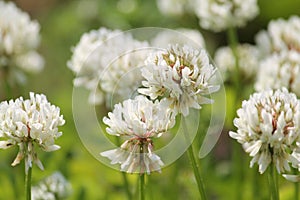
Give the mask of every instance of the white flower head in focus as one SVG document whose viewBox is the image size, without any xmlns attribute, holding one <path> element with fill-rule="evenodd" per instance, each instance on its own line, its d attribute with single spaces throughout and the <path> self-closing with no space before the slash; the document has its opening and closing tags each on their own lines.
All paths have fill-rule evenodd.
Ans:
<svg viewBox="0 0 300 200">
<path fill-rule="evenodd" d="M 130 173 L 138 172 L 139 173 L 150 173 L 153 171 L 161 171 L 161 166 L 164 165 L 159 156 L 154 153 L 153 138 L 157 138 L 168 131 L 168 130 L 174 126 L 175 122 L 172 110 L 167 107 L 164 103 L 156 101 L 154 103 L 145 97 L 140 95 L 133 99 L 124 100 L 123 103 L 116 104 L 114 110 L 108 114 L 108 117 L 104 117 L 103 122 L 108 126 L 106 130 L 108 134 L 125 138 L 126 140 L 121 146 L 120 148 L 106 151 L 101 153 L 101 155 L 110 159 L 112 164 L 121 164 L 121 170 Z"/>
<path fill-rule="evenodd" d="M 38 185 L 32 187 L 31 191 L 32 193 L 32 199 L 35 200 L 50 200 L 65 199 L 69 197 L 71 193 L 72 189 L 71 185 L 66 179 L 60 172 L 55 172 L 38 183 Z"/>
<path fill-rule="evenodd" d="M 7 2 L 0 1 L 0 66 L 0 70 L 4 67 L 8 68 L 8 70 L 16 70 L 21 69 L 26 72 L 33 73 L 39 72 L 43 68 L 44 64 L 44 60 L 36 51 L 40 41 L 39 30 L 40 32 L 40 27 L 37 21 L 31 21 L 29 15 L 17 8 L 15 4 L 11 2 Z M 21 74 L 21 71 L 17 72 Z"/>
<path fill-rule="evenodd" d="M 289 92 L 284 88 L 275 91 L 268 90 L 258 93 L 254 93 L 249 100 L 243 102 L 242 107 L 237 112 L 238 117 L 234 119 L 234 124 L 237 128 L 237 132 L 230 132 L 229 135 L 240 143 L 244 149 L 252 158 L 250 165 L 251 168 L 256 162 L 259 166 L 259 172 L 263 174 L 270 164 L 273 163 L 280 174 L 291 170 L 291 166 L 299 170 L 300 164 L 300 115 L 300 103 L 295 94 Z"/>
<path fill-rule="evenodd" d="M 292 50 L 300 52 L 300 17 L 296 16 L 292 16 L 287 20 L 282 19 L 272 20 L 268 25 L 267 31 L 262 31 L 257 34 L 256 38 L 256 42 L 259 48 L 261 49 L 262 53 L 267 54 L 267 55 L 272 53 L 277 52 Z"/>
<path fill-rule="evenodd" d="M 78 44 L 73 49 L 73 53 L 72 57 L 67 64 L 70 69 L 75 73 L 76 77 L 74 80 L 74 86 L 83 86 L 89 90 L 90 90 L 89 102 L 93 104 L 102 104 L 106 99 L 110 97 L 112 91 L 121 94 L 124 88 L 115 88 L 115 83 L 122 74 L 127 72 L 139 64 L 141 59 L 145 59 L 141 53 L 137 53 L 129 54 L 133 51 L 148 46 L 148 43 L 135 40 L 130 33 L 123 32 L 119 30 L 110 30 L 105 28 L 101 28 L 98 30 L 93 30 L 87 33 L 83 34 Z M 141 77 L 136 75 L 131 77 L 136 79 L 134 80 L 128 80 L 128 83 L 136 84 Z M 126 88 L 133 88 L 136 86 L 127 85 Z M 107 66 L 110 69 L 106 70 Z"/>
<path fill-rule="evenodd" d="M 193 47 L 197 48 L 202 47 L 200 48 L 205 48 L 205 43 L 204 39 L 202 35 L 198 30 L 184 28 L 180 28 L 172 31 L 168 30 L 164 30 L 160 32 L 156 35 L 156 37 L 151 40 L 151 45 L 156 47 L 167 48 L 169 44 L 177 44 L 175 43 L 182 45 L 186 44 Z"/>
<path fill-rule="evenodd" d="M 251 20 L 258 15 L 259 9 L 257 4 L 257 0 L 195 0 L 195 4 L 194 6 L 195 12 L 199 19 L 200 26 L 205 29 L 208 29 L 217 32 L 225 30 L 231 27 L 240 27 L 245 26 L 247 21 Z"/>
<path fill-rule="evenodd" d="M 15 100 L 5 101 L 0 103 L 0 148 L 5 149 L 18 145 L 19 147 L 19 151 L 15 159 L 12 164 L 12 166 L 19 164 L 22 159 L 25 158 L 26 173 L 31 166 L 33 161 L 40 169 L 44 169 L 41 162 L 38 158 L 36 148 L 39 148 L 47 152 L 58 150 L 61 146 L 54 144 L 55 140 L 63 134 L 58 131 L 58 126 L 62 126 L 65 122 L 62 115 L 60 115 L 60 109 L 57 107 L 49 103 L 45 95 L 30 93 L 30 99 L 25 100 L 21 97 Z"/>
<path fill-rule="evenodd" d="M 145 66 L 142 70 L 142 74 L 146 80 L 142 82 L 142 83 L 145 88 L 140 88 L 138 91 L 142 94 L 148 96 L 152 99 L 161 98 L 166 98 L 170 105 L 177 113 L 181 113 L 186 117 L 189 113 L 189 107 L 200 109 L 202 104 L 212 103 L 212 100 L 205 97 L 204 96 L 212 93 L 218 90 L 220 86 L 212 84 L 216 69 L 210 64 L 208 54 L 203 50 L 194 49 L 188 46 L 170 45 L 168 49 L 159 52 L 149 57 Z"/>
<path fill-rule="evenodd" d="M 299 92 L 300 84 L 300 52 L 292 51 L 281 51 L 283 52 L 273 54 L 262 61 L 259 68 L 258 72 L 257 81 L 255 85 L 255 90 L 260 91 L 267 89 L 277 89 L 285 87 L 290 91 L 294 93 L 300 98 L 300 90 Z"/>
<path fill-rule="evenodd" d="M 238 62 L 239 67 L 241 76 L 246 80 L 253 79 L 256 75 L 258 69 L 259 63 L 259 53 L 258 49 L 254 46 L 249 44 L 242 44 L 237 46 Z M 221 72 L 225 77 L 225 79 L 229 79 L 230 81 L 230 75 L 234 73 L 235 67 L 235 57 L 230 47 L 220 47 L 216 52 L 214 58 L 216 65 L 220 70 Z"/>
</svg>

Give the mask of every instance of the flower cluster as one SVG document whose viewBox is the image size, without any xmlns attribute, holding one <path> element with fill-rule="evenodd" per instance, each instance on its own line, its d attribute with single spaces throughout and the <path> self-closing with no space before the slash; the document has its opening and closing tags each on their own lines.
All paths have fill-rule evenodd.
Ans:
<svg viewBox="0 0 300 200">
<path fill-rule="evenodd" d="M 300 18 L 296 16 L 292 16 L 287 20 L 280 19 L 273 21 L 269 23 L 267 31 L 262 31 L 256 36 L 256 41 L 261 53 L 265 58 L 260 62 L 260 66 L 258 71 L 257 80 L 255 84 L 255 90 L 260 91 L 267 89 L 278 89 L 282 87 L 286 87 L 289 91 L 293 92 L 300 97 L 299 89 L 298 91 L 300 81 L 299 77 L 300 59 L 300 45 L 299 41 L 300 37 Z"/>
<path fill-rule="evenodd" d="M 142 77 L 135 73 L 134 75 L 127 77 L 125 86 L 123 83 L 116 85 L 117 80 L 119 80 L 122 75 L 136 68 L 143 65 L 144 55 L 145 54 L 135 51 L 143 48 L 148 47 L 148 43 L 135 40 L 130 33 L 125 33 L 118 30 L 110 30 L 105 28 L 101 28 L 98 30 L 93 30 L 83 35 L 76 47 L 73 48 L 73 54 L 71 60 L 68 61 L 68 66 L 76 75 L 74 82 L 74 86 L 83 86 L 91 91 L 90 98 L 90 102 L 93 104 L 100 104 L 111 97 L 115 93 L 120 96 L 124 94 L 133 93 L 134 91 L 127 91 L 131 88 L 135 89 L 137 84 Z"/>
<path fill-rule="evenodd" d="M 58 126 L 62 126 L 65 122 L 62 115 L 60 115 L 60 109 L 57 107 L 49 103 L 45 95 L 30 93 L 30 99 L 25 100 L 21 97 L 15 100 L 5 101 L 0 104 L 0 148 L 5 149 L 18 145 L 19 147 L 19 151 L 15 159 L 12 164 L 12 166 L 18 165 L 25 156 L 25 161 L 26 173 L 31 166 L 33 161 L 41 169 L 43 169 L 43 165 L 37 156 L 36 147 L 38 147 L 47 152 L 58 150 L 60 147 L 54 143 L 56 139 L 62 135 L 62 133 L 58 131 Z"/>
<path fill-rule="evenodd" d="M 32 188 L 32 199 L 35 200 L 48 200 L 65 199 L 70 196 L 71 192 L 71 185 L 60 172 L 56 172 L 51 175 L 38 183 L 39 184 L 33 187 Z"/>
<path fill-rule="evenodd" d="M 234 119 L 234 125 L 238 128 L 237 132 L 230 132 L 229 135 L 240 143 L 241 143 L 245 151 L 253 158 L 250 165 L 252 167 L 256 162 L 259 166 L 259 172 L 263 174 L 271 162 L 276 166 L 278 173 L 282 173 L 290 171 L 290 165 L 294 168 L 298 169 L 300 166 L 300 144 L 300 102 L 293 93 L 290 93 L 284 88 L 275 91 L 269 90 L 258 93 L 254 93 L 249 100 L 243 102 L 242 107 L 237 112 L 238 117 Z"/>
<path fill-rule="evenodd" d="M 0 64 L 0 68 L 9 68 L 4 70 L 10 70 L 11 79 L 14 79 L 13 75 L 17 73 L 19 76 L 23 76 L 21 72 L 14 68 L 17 67 L 23 71 L 32 73 L 39 72 L 43 68 L 44 64 L 44 60 L 36 51 L 39 44 L 39 33 L 40 27 L 37 21 L 31 21 L 29 15 L 21 11 L 14 3 L 10 2 L 6 3 L 7 2 L 0 1 Z M 20 80 L 16 81 L 22 81 L 22 77 Z"/>
<path fill-rule="evenodd" d="M 249 44 L 241 44 L 236 47 L 238 59 L 238 65 L 240 73 L 241 76 L 248 80 L 254 79 L 257 73 L 259 62 L 259 53 L 258 49 L 254 46 Z M 235 57 L 230 47 L 220 47 L 215 53 L 214 60 L 217 66 L 225 77 L 225 79 L 229 79 L 230 75 L 234 74 L 236 62 L 235 61 Z"/>
<path fill-rule="evenodd" d="M 196 0 L 194 6 L 196 15 L 198 16 L 200 25 L 202 28 L 212 30 L 216 32 L 222 31 L 231 27 L 241 27 L 245 25 L 247 21 L 252 20 L 258 13 L 259 9 L 256 0 L 247 0 L 243 1 L 239 0 Z"/>
<path fill-rule="evenodd" d="M 125 100 L 122 104 L 116 104 L 114 110 L 108 114 L 108 116 L 103 119 L 104 123 L 109 126 L 106 129 L 107 133 L 111 135 L 124 137 L 127 140 L 122 144 L 120 148 L 102 152 L 101 155 L 107 157 L 111 160 L 111 164 L 121 164 L 121 171 L 125 171 L 129 173 L 137 172 L 142 173 L 149 173 L 153 171 L 160 171 L 163 164 L 159 156 L 154 153 L 154 149 L 152 138 L 157 138 L 159 137 L 173 127 L 175 122 L 174 116 L 171 109 L 170 109 L 162 102 L 157 101 L 153 102 L 149 100 L 144 96 L 136 96 L 136 98 L 132 100 L 132 99 Z"/>
<path fill-rule="evenodd" d="M 170 105 L 176 112 L 181 113 L 186 117 L 189 113 L 189 107 L 200 109 L 202 104 L 208 103 L 212 103 L 212 101 L 204 96 L 207 95 L 218 90 L 219 86 L 211 84 L 216 70 L 210 63 L 207 53 L 203 50 L 194 49 L 188 46 L 170 45 L 168 49 L 159 52 L 148 57 L 146 67 L 142 69 L 142 74 L 145 79 L 142 83 L 145 88 L 140 88 L 138 91 L 142 94 L 148 96 L 152 99 L 161 98 L 166 98 Z"/>
</svg>

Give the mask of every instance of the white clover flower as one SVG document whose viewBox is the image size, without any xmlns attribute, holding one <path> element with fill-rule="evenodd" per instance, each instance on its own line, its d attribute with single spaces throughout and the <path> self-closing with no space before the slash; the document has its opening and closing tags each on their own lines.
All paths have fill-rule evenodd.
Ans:
<svg viewBox="0 0 300 200">
<path fill-rule="evenodd" d="M 71 185 L 60 172 L 56 172 L 51 175 L 47 177 L 43 180 L 39 182 L 36 186 L 33 186 L 31 190 L 32 194 L 32 200 L 50 200 L 65 199 L 70 196 L 72 189 Z"/>
<path fill-rule="evenodd" d="M 245 26 L 246 22 L 252 19 L 258 15 L 259 11 L 258 5 L 256 0 L 195 0 L 194 5 L 195 12 L 199 19 L 200 26 L 205 29 L 208 29 L 217 32 L 225 30 L 231 27 L 240 27 Z"/>
<path fill-rule="evenodd" d="M 169 44 L 177 44 L 175 43 L 182 45 L 186 44 L 193 47 L 198 48 L 200 47 L 205 48 L 205 43 L 204 39 L 202 35 L 198 30 L 192 29 L 182 28 L 178 28 L 180 29 L 172 30 L 174 31 L 165 30 L 158 33 L 151 41 L 151 45 L 156 47 L 167 48 Z"/>
<path fill-rule="evenodd" d="M 254 46 L 249 44 L 241 44 L 237 46 L 238 62 L 239 67 L 241 76 L 247 80 L 252 79 L 255 77 L 258 69 L 259 63 L 259 53 L 258 49 Z M 230 78 L 230 75 L 234 73 L 235 69 L 235 56 L 234 56 L 231 48 L 229 47 L 220 47 L 215 53 L 214 60 L 217 66 L 226 79 Z"/>
<path fill-rule="evenodd" d="M 290 91 L 294 93 L 298 96 L 300 96 L 300 90 L 299 92 L 300 84 L 300 52 L 292 51 L 283 51 L 277 54 L 275 53 L 263 60 L 260 65 L 258 72 L 257 80 L 255 84 L 255 90 L 260 91 L 267 89 L 277 89 L 285 87 Z"/>
<path fill-rule="evenodd" d="M 67 65 L 76 75 L 74 82 L 74 86 L 83 86 L 91 91 L 89 101 L 93 104 L 101 104 L 115 92 L 120 95 L 125 90 L 122 90 L 126 87 L 134 88 L 139 79 L 141 80 L 141 75 L 131 76 L 127 83 L 127 86 L 121 84 L 119 89 L 115 87 L 116 83 L 121 75 L 137 67 L 141 59 L 144 59 L 141 53 L 130 53 L 133 51 L 148 46 L 147 42 L 141 42 L 136 40 L 128 33 L 124 33 L 119 30 L 110 30 L 105 28 L 101 28 L 98 30 L 93 30 L 88 33 L 84 33 L 76 47 L 74 46 L 72 58 L 68 61 Z M 134 84 L 132 86 L 128 83 Z"/>
<path fill-rule="evenodd" d="M 62 115 L 60 115 L 60 109 L 57 107 L 49 103 L 45 95 L 30 93 L 30 99 L 25 100 L 21 97 L 13 101 L 13 100 L 1 102 L 0 107 L 0 148 L 5 149 L 9 148 L 15 145 L 19 145 L 19 151 L 15 159 L 12 164 L 12 166 L 18 165 L 25 156 L 25 161 L 26 173 L 31 166 L 33 161 L 40 169 L 44 169 L 41 162 L 38 158 L 36 148 L 38 147 L 47 152 L 58 150 L 60 147 L 54 143 L 56 139 L 62 135 L 62 133 L 58 131 L 58 126 L 62 126 L 65 122 Z"/>
<path fill-rule="evenodd" d="M 166 15 L 182 15 L 186 12 L 191 10 L 190 5 L 190 1 L 192 0 L 157 0 L 156 3 L 157 1 L 158 10 L 159 8 L 160 12 Z"/>
<path fill-rule="evenodd" d="M 0 65 L 0 69 L 3 67 L 11 68 L 16 66 L 27 72 L 39 72 L 43 68 L 44 64 L 43 59 L 36 51 L 39 44 L 40 39 L 39 34 L 40 27 L 37 21 L 31 21 L 29 15 L 17 8 L 15 4 L 11 2 L 6 3 L 0 0 Z"/>
<path fill-rule="evenodd" d="M 256 38 L 256 42 L 258 46 L 264 54 L 270 54 L 274 52 L 278 52 L 283 51 L 292 50 L 300 52 L 300 17 L 296 16 L 292 16 L 287 20 L 281 19 L 273 20 L 268 24 L 268 28 L 267 31 L 262 31 L 257 34 Z"/>
<path fill-rule="evenodd" d="M 300 107 L 300 103 L 295 94 L 288 92 L 286 88 L 283 88 L 275 91 L 269 90 L 251 95 L 249 100 L 243 101 L 242 106 L 237 112 L 238 117 L 234 119 L 234 124 L 237 128 L 237 132 L 229 132 L 229 135 L 240 143 L 241 143 L 244 149 L 253 159 L 251 160 L 250 167 L 252 167 L 256 162 L 259 166 L 259 172 L 263 174 L 271 162 L 276 166 L 278 173 L 282 173 L 290 171 L 290 165 L 294 168 L 299 169 L 300 165 Z"/>
<path fill-rule="evenodd" d="M 218 90 L 220 86 L 213 85 L 211 82 L 214 77 L 216 69 L 210 64 L 207 53 L 203 50 L 199 51 L 188 46 L 170 45 L 168 49 L 159 52 L 149 57 L 147 61 L 147 66 L 142 69 L 142 74 L 146 80 L 142 82 L 142 83 L 145 88 L 140 88 L 138 91 L 142 94 L 148 96 L 152 99 L 161 98 L 166 98 L 175 112 L 181 113 L 186 117 L 189 113 L 189 107 L 200 109 L 202 104 L 209 103 L 213 101 L 203 96 L 214 92 Z"/>
<path fill-rule="evenodd" d="M 153 151 L 154 146 L 153 143 L 152 138 L 157 138 L 159 137 L 175 125 L 175 119 L 172 110 L 167 107 L 163 102 L 153 102 L 149 100 L 144 96 L 139 95 L 133 100 L 130 99 L 123 101 L 123 103 L 116 104 L 114 110 L 108 114 L 108 117 L 104 117 L 103 122 L 108 126 L 106 129 L 107 133 L 111 135 L 118 136 L 126 138 L 126 141 L 122 144 L 120 148 L 102 152 L 101 155 L 110 159 L 112 164 L 121 164 L 121 170 L 130 173 L 138 172 L 139 173 L 149 173 L 153 171 L 161 171 L 161 167 L 163 163 L 160 158 Z"/>
</svg>

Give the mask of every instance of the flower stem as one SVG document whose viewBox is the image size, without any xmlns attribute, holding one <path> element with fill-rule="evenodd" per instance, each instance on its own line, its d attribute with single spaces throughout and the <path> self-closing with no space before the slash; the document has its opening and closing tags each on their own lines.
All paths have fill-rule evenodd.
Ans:
<svg viewBox="0 0 300 200">
<path fill-rule="evenodd" d="M 195 178 L 197 183 L 198 189 L 199 192 L 202 200 L 206 200 L 207 199 L 206 196 L 205 188 L 201 177 L 199 167 L 196 161 L 196 157 L 194 153 L 193 146 L 191 143 L 190 146 L 188 148 L 188 155 L 193 168 Z M 182 118 L 183 122 L 182 122 L 184 134 L 186 138 L 187 142 L 189 142 L 190 141 L 189 136 L 187 132 L 186 121 L 185 123 L 185 119 L 182 115 Z"/>
<path fill-rule="evenodd" d="M 139 200 L 145 200 L 145 196 L 144 192 L 145 186 L 145 179 L 144 181 L 145 177 L 145 174 L 143 173 L 139 175 L 139 192 L 140 190 L 139 195 Z"/>
<path fill-rule="evenodd" d="M 275 200 L 279 200 L 279 195 L 277 179 L 277 175 L 275 169 L 275 167 L 273 163 L 271 163 L 269 167 L 269 172 L 268 177 L 269 183 L 270 195 L 270 199 Z"/>
<path fill-rule="evenodd" d="M 233 81 L 235 89 L 235 98 L 233 103 L 235 103 L 232 105 L 236 105 L 237 108 L 235 110 L 240 106 L 240 101 L 241 91 L 242 93 L 240 86 L 241 85 L 240 80 L 240 78 L 239 59 L 237 50 L 238 40 L 237 32 L 235 27 L 229 27 L 227 31 L 227 39 L 232 52 L 235 59 L 234 72 L 234 76 Z M 236 191 L 240 191 L 239 190 L 243 182 L 243 175 L 242 164 L 243 162 L 241 149 L 239 144 L 235 143 L 233 145 L 233 171 L 236 172 L 236 178 L 235 176 L 236 182 Z M 236 195 L 236 199 L 241 199 L 241 196 L 242 197 L 240 192 L 237 192 Z"/>
<path fill-rule="evenodd" d="M 1 70 L 0 73 L 1 76 L 0 77 L 4 79 L 3 80 L 4 84 L 3 83 L 5 94 L 6 94 L 6 98 L 8 99 L 12 98 L 12 90 L 10 85 L 9 82 L 8 77 L 9 79 L 9 68 L 8 66 L 4 66 L 1 73 Z"/>
<path fill-rule="evenodd" d="M 132 199 L 132 195 L 130 191 L 128 180 L 126 172 L 121 172 L 124 186 L 127 197 L 128 200 L 131 200 Z M 120 141 L 119 137 L 116 137 L 116 142 L 119 147 L 121 145 L 121 141 Z"/>
<path fill-rule="evenodd" d="M 31 200 L 31 181 L 32 171 L 32 167 L 29 167 L 28 172 L 26 172 L 26 166 L 25 168 L 25 186 L 26 196 L 26 200 Z"/>
</svg>

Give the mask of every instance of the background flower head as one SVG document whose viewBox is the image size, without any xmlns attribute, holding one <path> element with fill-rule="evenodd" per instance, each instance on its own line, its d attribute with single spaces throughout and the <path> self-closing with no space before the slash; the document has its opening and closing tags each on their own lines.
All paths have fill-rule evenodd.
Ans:
<svg viewBox="0 0 300 200">
<path fill-rule="evenodd" d="M 191 0 L 158 0 L 156 1 L 159 11 L 160 9 L 160 12 L 166 15 L 182 15 L 187 12 L 191 10 Z"/>
<path fill-rule="evenodd" d="M 254 46 L 249 44 L 241 44 L 237 46 L 237 48 L 238 64 L 241 77 L 243 77 L 243 80 L 251 80 L 255 78 L 257 73 L 259 62 L 259 53 L 258 49 Z M 216 64 L 216 65 L 220 70 L 220 71 L 224 77 L 225 80 L 230 81 L 235 70 L 235 57 L 230 47 L 219 47 L 215 53 L 214 60 Z"/>
<path fill-rule="evenodd" d="M 42 57 L 38 54 L 36 50 L 39 44 L 40 40 L 40 34 L 39 36 L 40 27 L 38 22 L 30 19 L 29 15 L 17 8 L 15 4 L 11 2 L 0 1 L 0 69 L 1 70 L 4 68 L 9 71 L 10 75 L 11 82 L 19 76 L 14 76 L 15 72 L 20 74 L 22 70 L 23 71 L 31 73 L 35 73 L 40 71 L 44 65 L 44 61 Z M 17 79 L 17 81 L 21 81 L 24 79 Z"/>
<path fill-rule="evenodd" d="M 156 47 L 167 48 L 169 44 L 176 44 L 193 46 L 193 47 L 197 48 L 202 47 L 200 48 L 205 48 L 205 43 L 204 39 L 202 35 L 198 30 L 192 29 L 182 28 L 180 28 L 173 31 L 168 30 L 164 30 L 158 33 L 150 42 L 152 46 Z"/>
<path fill-rule="evenodd" d="M 249 100 L 243 101 L 242 107 L 237 112 L 238 117 L 234 119 L 234 124 L 237 128 L 237 132 L 230 132 L 229 135 L 240 143 L 241 143 L 244 149 L 252 158 L 250 165 L 252 167 L 256 162 L 259 166 L 259 172 L 264 173 L 268 166 L 272 163 L 276 166 L 278 173 L 283 173 L 291 169 L 290 165 L 298 170 L 300 166 L 300 147 L 299 143 L 300 139 L 300 103 L 295 94 L 289 92 L 284 88 L 275 91 L 269 90 L 251 95 Z"/>
<path fill-rule="evenodd" d="M 300 84 L 300 54 L 295 51 L 283 51 L 279 53 L 275 53 L 263 60 L 260 64 L 258 72 L 257 79 L 255 86 L 256 91 L 261 91 L 267 89 L 279 89 L 285 87 L 290 91 L 294 93 L 298 96 L 300 96 L 300 90 L 299 92 Z"/>
<path fill-rule="evenodd" d="M 131 93 L 135 91 L 127 91 L 136 86 L 137 82 L 143 78 L 134 72 L 134 75 L 128 76 L 126 84 L 116 84 L 122 75 L 142 65 L 144 60 L 143 53 L 137 52 L 131 53 L 134 51 L 141 48 L 148 47 L 148 43 L 135 40 L 130 33 L 125 33 L 118 30 L 110 30 L 105 28 L 101 28 L 98 30 L 93 30 L 87 33 L 83 34 L 78 44 L 73 49 L 73 53 L 72 58 L 68 61 L 67 66 L 75 73 L 74 86 L 83 86 L 91 92 L 89 101 L 93 104 L 100 104 L 111 97 L 113 92 L 120 96 Z"/>
<path fill-rule="evenodd" d="M 32 199 L 35 200 L 49 200 L 66 199 L 70 196 L 72 189 L 71 185 L 66 179 L 60 172 L 54 172 L 54 173 L 42 180 L 36 185 L 32 187 Z"/>
<path fill-rule="evenodd" d="M 58 150 L 60 147 L 54 143 L 56 139 L 62 135 L 62 132 L 58 132 L 58 126 L 62 126 L 65 122 L 62 115 L 60 115 L 60 108 L 49 103 L 45 95 L 30 93 L 30 99 L 24 100 L 22 96 L 14 101 L 13 100 L 1 102 L 0 107 L 0 148 L 5 149 L 18 145 L 19 147 L 19 152 L 11 166 L 18 165 L 23 158 L 25 159 L 26 172 L 31 167 L 33 161 L 40 169 L 44 169 L 41 162 L 38 158 L 36 149 L 37 147 L 48 152 Z"/>
<path fill-rule="evenodd" d="M 241 27 L 245 25 L 247 21 L 251 20 L 258 15 L 259 11 L 258 5 L 256 0 L 195 0 L 194 6 L 195 12 L 199 19 L 200 26 L 205 29 L 208 29 L 217 32 L 225 30 L 231 27 Z"/>
<path fill-rule="evenodd" d="M 291 50 L 297 51 L 300 52 L 300 20 L 299 16 L 291 16 L 289 19 L 285 20 L 286 19 L 281 19 L 273 20 L 269 22 L 267 30 L 262 31 L 257 34 L 256 37 L 256 42 L 259 48 L 261 49 L 262 53 L 267 55 L 276 52 Z"/>
</svg>

